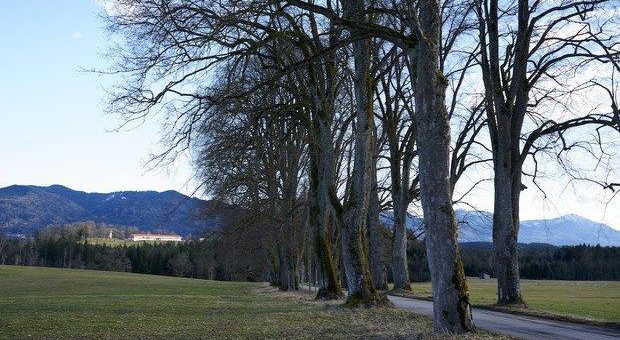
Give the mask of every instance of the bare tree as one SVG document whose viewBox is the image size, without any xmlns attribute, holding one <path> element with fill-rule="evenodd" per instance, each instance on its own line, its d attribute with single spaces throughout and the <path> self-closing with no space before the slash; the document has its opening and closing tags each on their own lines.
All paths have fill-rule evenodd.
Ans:
<svg viewBox="0 0 620 340">
<path fill-rule="evenodd" d="M 411 177 L 415 155 L 416 117 L 412 106 L 413 102 L 410 79 L 407 73 L 407 59 L 400 55 L 391 52 L 390 61 L 379 79 L 379 85 L 377 91 L 379 112 L 383 130 L 386 135 L 390 173 L 390 188 L 394 220 L 393 224 L 392 269 L 394 284 L 394 289 L 411 290 L 408 270 L 406 249 L 407 247 L 407 233 L 405 221 L 409 204 L 419 195 L 418 180 L 417 176 Z"/>
<path fill-rule="evenodd" d="M 479 39 L 482 47 L 479 60 L 485 91 L 485 107 L 493 156 L 495 197 L 494 206 L 493 233 L 496 273 L 498 280 L 498 304 L 523 304 L 519 281 L 517 236 L 519 231 L 519 202 L 521 191 L 525 189 L 522 183 L 523 166 L 528 156 L 535 156 L 539 152 L 559 146 L 559 150 L 571 147 L 564 143 L 563 133 L 567 130 L 587 125 L 596 126 L 608 126 L 619 131 L 618 123 L 609 112 L 582 114 L 574 112 L 572 117 L 560 120 L 552 115 L 554 108 L 548 103 L 561 103 L 580 86 L 566 76 L 584 69 L 593 62 L 612 63 L 617 69 L 618 47 L 617 25 L 609 20 L 597 20 L 596 13 L 612 5 L 614 1 L 598 0 L 572 1 L 516 1 L 478 0 L 474 2 L 479 23 Z"/>
<path fill-rule="evenodd" d="M 419 2 L 419 20 L 411 24 L 418 36 L 416 75 L 416 109 L 418 116 L 418 140 L 420 191 L 426 229 L 426 246 L 433 289 L 434 315 L 435 330 L 439 331 L 462 332 L 473 330 L 473 325 L 465 276 L 457 242 L 457 224 L 452 205 L 451 187 L 449 180 L 450 127 L 448 113 L 445 106 L 445 93 L 447 82 L 445 77 L 441 72 L 439 61 L 440 54 L 441 14 L 438 1 L 427 0 Z"/>
</svg>

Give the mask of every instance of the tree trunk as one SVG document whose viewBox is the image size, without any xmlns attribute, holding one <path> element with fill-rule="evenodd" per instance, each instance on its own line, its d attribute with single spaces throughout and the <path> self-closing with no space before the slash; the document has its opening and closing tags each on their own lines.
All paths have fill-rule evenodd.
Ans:
<svg viewBox="0 0 620 340">
<path fill-rule="evenodd" d="M 276 256 L 272 253 L 274 252 L 270 252 L 269 257 L 269 281 L 270 285 L 275 287 L 279 287 L 280 283 L 279 263 L 276 259 Z"/>
<path fill-rule="evenodd" d="M 296 289 L 294 269 L 292 264 L 290 255 L 288 250 L 288 246 L 284 245 L 279 245 L 279 289 L 283 291 L 288 291 Z"/>
<path fill-rule="evenodd" d="M 371 193 L 368 220 L 369 253 L 370 267 L 373 282 L 378 290 L 386 290 L 388 289 L 384 263 L 382 258 L 383 248 L 382 228 L 380 220 L 380 204 L 378 194 L 376 165 L 371 170 Z M 376 164 L 376 158 L 373 163 Z"/>
<path fill-rule="evenodd" d="M 331 143 L 331 135 L 325 123 L 319 122 L 314 130 L 316 140 L 310 142 L 310 168 L 309 175 L 310 179 L 309 202 L 309 224 L 314 231 L 315 248 L 319 273 L 317 298 L 326 299 L 337 299 L 343 296 L 342 289 L 337 276 L 336 269 L 332 254 L 332 247 L 328 232 L 330 219 L 330 204 L 329 192 L 331 185 L 333 162 L 333 155 L 328 147 Z"/>
<path fill-rule="evenodd" d="M 348 294 L 347 305 L 352 306 L 372 306 L 380 304 L 389 304 L 389 300 L 378 293 L 373 284 L 368 261 L 365 236 L 370 194 L 370 176 L 372 157 L 372 126 L 371 120 L 373 119 L 372 98 L 373 81 L 370 72 L 370 39 L 366 39 L 353 42 L 354 72 L 354 85 L 356 105 L 355 114 L 354 147 L 354 157 L 350 191 L 344 206 L 342 217 L 341 239 L 343 263 L 346 277 Z M 356 0 L 346 4 L 348 14 L 355 18 L 361 18 L 363 10 L 363 4 Z"/>
<path fill-rule="evenodd" d="M 498 290 L 497 289 L 498 304 L 502 305 L 515 304 L 524 304 L 521 293 L 519 275 L 518 252 L 519 210 L 519 201 L 521 188 L 520 169 L 515 173 L 505 152 L 498 148 L 497 153 L 497 163 L 494 182 L 495 188 L 495 196 L 493 222 L 493 237 L 495 264 L 495 274 L 497 278 Z"/>
<path fill-rule="evenodd" d="M 422 205 L 424 216 L 427 254 L 433 289 L 434 323 L 436 332 L 460 333 L 474 330 L 467 287 L 462 263 L 457 241 L 457 226 L 451 200 L 449 176 L 450 128 L 448 115 L 445 106 L 445 90 L 447 83 L 445 76 L 440 72 L 439 63 L 441 24 L 440 6 L 437 0 L 422 0 L 419 5 L 419 18 L 422 36 L 419 42 L 418 51 L 416 89 L 416 110 L 419 116 L 418 131 L 419 173 Z"/>
<path fill-rule="evenodd" d="M 352 209 L 343 216 L 343 223 L 348 227 L 343 227 L 341 236 L 342 238 L 342 260 L 346 278 L 348 295 L 347 302 L 348 306 L 353 307 L 362 305 L 367 307 L 385 304 L 386 298 L 381 296 L 374 287 L 368 264 L 368 255 L 365 246 L 365 242 L 363 234 L 360 230 L 361 226 L 358 209 Z"/>
<path fill-rule="evenodd" d="M 411 290 L 411 287 L 408 270 L 407 255 L 407 236 L 405 220 L 406 216 L 406 202 L 403 196 L 403 188 L 401 188 L 392 194 L 394 205 L 394 215 L 393 238 L 392 257 L 393 261 L 392 266 L 394 285 L 394 290 Z"/>
</svg>

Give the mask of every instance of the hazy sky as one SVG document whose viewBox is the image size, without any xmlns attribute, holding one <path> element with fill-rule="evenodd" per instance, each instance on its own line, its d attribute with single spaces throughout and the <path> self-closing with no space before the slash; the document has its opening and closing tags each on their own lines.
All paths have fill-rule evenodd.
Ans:
<svg viewBox="0 0 620 340">
<path fill-rule="evenodd" d="M 98 16 L 101 7 L 93 0 L 58 0 L 52 1 L 21 0 L 0 2 L 0 84 L 0 187 L 15 184 L 33 184 L 40 185 L 61 184 L 78 190 L 104 192 L 123 190 L 176 190 L 190 194 L 194 187 L 188 162 L 183 160 L 168 168 L 148 172 L 145 165 L 150 153 L 158 150 L 159 124 L 150 120 L 136 129 L 111 132 L 119 123 L 115 118 L 104 114 L 105 89 L 113 83 L 114 79 L 80 71 L 80 69 L 105 69 L 106 61 L 102 55 L 106 50 L 108 39 Z M 616 199 L 605 207 L 606 196 L 598 188 L 583 184 L 574 188 L 566 186 L 566 181 L 559 178 L 552 178 L 545 183 L 550 195 L 546 199 L 532 188 L 524 191 L 522 202 L 522 219 L 542 218 L 574 213 L 620 228 L 620 200 Z M 472 201 L 481 209 L 492 210 L 493 191 L 487 186 L 478 191 Z"/>
</svg>

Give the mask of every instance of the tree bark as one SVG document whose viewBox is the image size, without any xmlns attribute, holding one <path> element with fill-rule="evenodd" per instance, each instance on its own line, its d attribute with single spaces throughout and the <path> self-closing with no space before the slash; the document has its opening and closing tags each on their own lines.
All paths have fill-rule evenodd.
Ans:
<svg viewBox="0 0 620 340">
<path fill-rule="evenodd" d="M 520 288 L 520 282 L 518 258 L 519 203 L 521 188 L 521 168 L 514 169 L 512 161 L 512 155 L 508 147 L 501 141 L 508 139 L 500 135 L 498 147 L 495 151 L 495 173 L 494 184 L 495 194 L 493 224 L 493 235 L 495 270 L 495 274 L 497 278 L 497 287 L 498 304 L 502 305 L 515 304 L 524 304 Z"/>
<path fill-rule="evenodd" d="M 384 261 L 382 256 L 383 252 L 383 245 L 382 228 L 380 220 L 380 204 L 378 194 L 378 189 L 376 167 L 376 156 L 373 162 L 375 165 L 371 170 L 371 191 L 370 204 L 368 218 L 369 253 L 370 267 L 373 282 L 376 288 L 380 290 L 388 290 Z"/>
<path fill-rule="evenodd" d="M 427 254 L 433 289 L 434 323 L 436 332 L 463 333 L 474 329 L 465 276 L 457 242 L 457 226 L 451 200 L 449 176 L 450 128 L 448 115 L 445 105 L 445 92 L 447 81 L 444 75 L 440 73 L 439 63 L 441 24 L 440 6 L 437 0 L 424 0 L 419 3 L 419 21 L 421 31 L 418 48 L 416 91 L 416 110 L 419 116 L 418 129 L 419 173 L 422 205 L 424 216 Z"/>
<path fill-rule="evenodd" d="M 399 187 L 392 195 L 393 198 L 394 216 L 392 258 L 393 259 L 392 268 L 394 284 L 394 290 L 411 290 L 411 286 L 409 277 L 407 257 L 407 234 L 405 221 L 406 217 L 406 206 L 408 205 L 403 194 L 403 188 Z"/>
<path fill-rule="evenodd" d="M 527 0 L 518 0 L 518 13 L 517 28 L 515 32 L 514 61 L 512 65 L 510 86 L 506 85 L 502 80 L 501 75 L 503 71 L 500 64 L 499 49 L 501 36 L 498 25 L 500 15 L 498 0 L 489 1 L 488 9 L 483 9 L 480 3 L 477 3 L 480 42 L 484 47 L 481 51 L 481 69 L 485 86 L 486 106 L 493 155 L 494 171 L 494 203 L 493 234 L 495 271 L 498 281 L 498 304 L 524 304 L 520 291 L 517 238 L 519 229 L 519 205 L 522 167 L 520 149 L 523 121 L 528 109 L 528 59 L 531 35 L 528 33 L 530 4 Z M 505 91 L 510 88 L 510 92 Z"/>
<path fill-rule="evenodd" d="M 288 246 L 284 244 L 279 246 L 279 290 L 285 291 L 296 290 L 298 287 L 296 283 L 295 271 L 289 251 Z"/>
<path fill-rule="evenodd" d="M 407 257 L 407 238 L 406 219 L 408 207 L 413 197 L 409 194 L 411 184 L 410 181 L 410 174 L 413 158 L 413 148 L 415 137 L 407 132 L 408 138 L 402 139 L 399 122 L 400 118 L 392 108 L 388 107 L 385 113 L 384 130 L 388 137 L 389 155 L 390 153 L 391 193 L 393 208 L 392 268 L 394 284 L 394 289 L 399 290 L 411 290 Z M 414 132 L 415 122 L 409 127 Z M 412 121 L 416 117 L 412 114 Z"/>
<path fill-rule="evenodd" d="M 370 167 L 371 129 L 370 120 L 373 120 L 369 68 L 369 40 L 367 39 L 353 43 L 355 70 L 354 82 L 356 102 L 356 119 L 354 135 L 355 141 L 354 147 L 355 151 L 351 183 L 351 190 L 343 208 L 341 234 L 342 256 L 347 284 L 348 297 L 347 303 L 350 307 L 359 305 L 372 306 L 382 300 L 373 284 L 369 268 L 368 255 L 365 245 L 365 234 L 370 195 L 370 184 L 369 177 Z"/>
<path fill-rule="evenodd" d="M 354 147 L 354 153 L 353 168 L 351 176 L 351 186 L 343 208 L 341 231 L 342 258 L 347 284 L 348 297 L 346 305 L 353 306 L 361 305 L 368 306 L 383 304 L 389 304 L 389 300 L 378 293 L 373 284 L 369 264 L 365 236 L 370 196 L 370 176 L 372 157 L 372 131 L 373 109 L 372 105 L 373 81 L 370 71 L 370 39 L 361 39 L 353 42 L 355 108 Z M 365 21 L 364 6 L 363 1 L 357 0 L 343 1 L 343 12 L 345 16 L 356 20 Z M 354 36 L 360 33 L 355 30 L 351 31 Z"/>
<path fill-rule="evenodd" d="M 310 141 L 310 164 L 309 175 L 310 179 L 309 200 L 309 224 L 314 232 L 315 248 L 319 275 L 318 280 L 319 289 L 316 297 L 322 299 L 338 299 L 344 295 L 336 272 L 336 268 L 332 254 L 332 245 L 328 233 L 329 229 L 331 205 L 329 193 L 332 184 L 333 162 L 333 155 L 331 149 L 331 135 L 329 131 L 329 127 L 325 122 L 319 121 L 313 126 L 315 139 Z"/>
</svg>

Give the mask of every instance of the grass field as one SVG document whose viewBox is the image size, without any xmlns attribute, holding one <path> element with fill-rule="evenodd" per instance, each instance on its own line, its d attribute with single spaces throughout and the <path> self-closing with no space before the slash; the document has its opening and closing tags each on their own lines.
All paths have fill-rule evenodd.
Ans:
<svg viewBox="0 0 620 340">
<path fill-rule="evenodd" d="M 329 303 L 314 301 L 309 293 L 279 293 L 259 283 L 231 283 L 135 274 L 28 267 L 0 266 L 0 338 L 71 339 L 143 339 L 147 338 L 184 339 L 202 338 L 207 339 L 345 339 L 402 338 L 433 339 L 431 319 L 406 311 L 391 309 L 352 310 L 342 307 L 342 301 Z M 494 339 L 501 338 L 487 333 L 468 335 L 468 339 Z"/>
<path fill-rule="evenodd" d="M 521 280 L 522 291 L 527 304 L 530 309 L 537 310 L 559 315 L 608 322 L 620 322 L 620 282 L 616 281 L 562 281 L 540 280 Z M 484 280 L 476 278 L 467 278 L 471 302 L 475 305 L 492 305 L 496 303 L 496 280 Z M 413 283 L 413 294 L 428 297 L 432 296 L 430 283 Z"/>
</svg>

